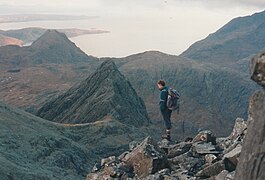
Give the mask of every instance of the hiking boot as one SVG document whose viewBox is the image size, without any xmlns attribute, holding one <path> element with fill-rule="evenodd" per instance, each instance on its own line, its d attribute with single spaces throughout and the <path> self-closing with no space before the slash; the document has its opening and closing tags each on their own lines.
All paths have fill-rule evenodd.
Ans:
<svg viewBox="0 0 265 180">
<path fill-rule="evenodd" d="M 162 135 L 162 139 L 168 139 L 166 140 L 171 141 L 170 132 L 170 131 L 171 130 L 167 129 L 165 134 Z"/>
</svg>

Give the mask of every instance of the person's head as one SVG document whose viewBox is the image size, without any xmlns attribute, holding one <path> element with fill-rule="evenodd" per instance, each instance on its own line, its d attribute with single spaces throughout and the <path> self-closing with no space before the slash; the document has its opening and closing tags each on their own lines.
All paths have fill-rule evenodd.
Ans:
<svg viewBox="0 0 265 180">
<path fill-rule="evenodd" d="M 165 86 L 165 81 L 163 80 L 159 80 L 157 83 L 157 85 L 160 90 L 164 88 Z"/>
</svg>

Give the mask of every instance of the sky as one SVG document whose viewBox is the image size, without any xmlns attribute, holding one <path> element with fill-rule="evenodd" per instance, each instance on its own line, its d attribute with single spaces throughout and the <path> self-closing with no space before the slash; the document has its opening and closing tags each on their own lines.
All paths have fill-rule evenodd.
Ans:
<svg viewBox="0 0 265 180">
<path fill-rule="evenodd" d="M 171 54 L 179 54 L 189 47 L 193 43 L 206 37 L 211 33 L 213 33 L 234 18 L 248 15 L 265 10 L 265 0 L 73 0 L 46 0 L 42 1 L 30 0 L 0 0 L 0 14 L 52 14 L 75 15 L 100 16 L 99 19 L 87 22 L 73 23 L 55 24 L 50 22 L 45 24 L 19 24 L 19 26 L 9 25 L 0 25 L 0 29 L 5 29 L 18 27 L 22 28 L 24 25 L 41 26 L 48 28 L 96 28 L 110 31 L 111 33 L 107 35 L 79 37 L 72 40 L 87 53 L 96 56 L 111 56 L 120 57 L 148 50 L 157 50 Z"/>
<path fill-rule="evenodd" d="M 261 10 L 265 8 L 265 1 L 261 0 L 73 0 L 47 0 L 43 1 L 29 0 L 1 0 L 0 5 L 0 10 L 1 14 L 38 13 L 66 13 L 75 14 L 98 15 L 108 14 L 117 15 L 151 15 L 154 13 L 165 14 L 170 13 L 174 14 L 174 10 L 180 9 L 180 7 L 193 9 L 194 8 L 204 8 L 209 10 L 217 11 L 221 11 L 225 9 L 236 11 L 240 10 L 245 11 Z"/>
</svg>

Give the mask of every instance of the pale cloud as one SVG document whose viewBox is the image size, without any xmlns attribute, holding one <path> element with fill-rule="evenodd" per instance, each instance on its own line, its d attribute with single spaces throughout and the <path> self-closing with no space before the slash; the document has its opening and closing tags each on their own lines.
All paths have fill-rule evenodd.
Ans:
<svg viewBox="0 0 265 180">
<path fill-rule="evenodd" d="M 173 13 L 181 8 L 196 8 L 196 7 L 214 11 L 218 10 L 229 9 L 232 11 L 234 9 L 242 9 L 254 11 L 259 11 L 265 9 L 265 1 L 261 0 L 73 0 L 47 0 L 43 1 L 29 0 L 1 0 L 0 5 L 0 13 L 9 13 L 7 14 L 16 13 L 66 13 L 71 14 L 75 13 L 93 15 L 110 14 L 115 15 L 140 15 L 145 14 L 145 15 L 157 13 L 164 14 Z"/>
</svg>

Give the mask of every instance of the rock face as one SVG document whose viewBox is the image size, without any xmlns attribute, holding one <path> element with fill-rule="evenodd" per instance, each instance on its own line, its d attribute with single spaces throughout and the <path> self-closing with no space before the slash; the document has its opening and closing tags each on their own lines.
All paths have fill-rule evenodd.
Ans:
<svg viewBox="0 0 265 180">
<path fill-rule="evenodd" d="M 251 79 L 257 82 L 257 83 L 265 88 L 265 52 L 262 53 L 252 58 L 251 67 Z"/>
<path fill-rule="evenodd" d="M 79 84 L 73 87 L 65 93 L 44 105 L 37 113 L 37 115 L 45 119 L 63 123 L 91 123 L 102 119 L 107 116 L 119 120 L 120 122 L 138 127 L 143 125 L 147 125 L 149 121 L 145 106 L 142 100 L 136 93 L 132 86 L 119 71 L 113 61 L 106 61 L 97 69 L 95 73 Z"/>
<path fill-rule="evenodd" d="M 245 180 L 252 179 L 265 179 L 265 173 L 263 170 L 265 167 L 265 142 L 264 138 L 265 130 L 265 90 L 260 90 L 254 94 L 251 98 L 249 108 L 249 120 L 248 118 L 249 123 L 248 130 L 245 141 L 242 148 L 242 153 L 241 153 L 236 172 L 235 179 Z M 255 57 L 252 61 L 251 78 L 259 84 L 264 87 L 265 66 L 264 53 Z"/>
</svg>

